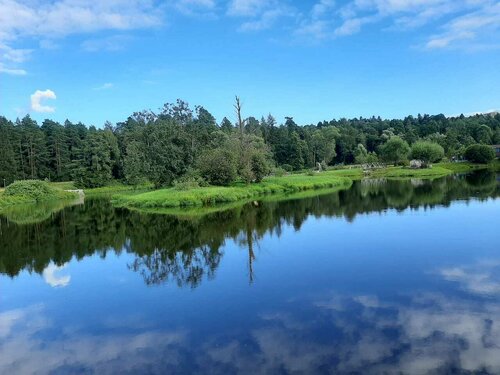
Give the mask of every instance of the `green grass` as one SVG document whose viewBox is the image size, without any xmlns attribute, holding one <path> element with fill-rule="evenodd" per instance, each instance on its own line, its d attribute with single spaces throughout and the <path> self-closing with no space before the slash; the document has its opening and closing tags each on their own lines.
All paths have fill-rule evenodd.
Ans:
<svg viewBox="0 0 500 375">
<path fill-rule="evenodd" d="M 10 185 L 0 193 L 0 210 L 13 205 L 26 204 L 53 201 L 71 200 L 77 197 L 75 194 L 63 191 L 62 189 L 55 187 L 48 182 L 36 180 L 24 180 L 20 181 L 17 181 Z"/>
<path fill-rule="evenodd" d="M 417 169 L 413 169 L 405 167 L 391 167 L 375 170 L 371 172 L 370 177 L 381 178 L 389 178 L 393 179 L 406 178 L 435 178 L 445 176 L 454 173 L 452 170 L 438 166 L 434 166 L 431 168 Z"/>
<path fill-rule="evenodd" d="M 121 194 L 143 192 L 152 189 L 153 185 L 151 184 L 138 185 L 136 186 L 122 184 L 118 183 L 114 183 L 114 184 L 102 187 L 96 188 L 87 188 L 83 190 L 86 196 L 102 195 L 107 196 L 113 196 L 117 194 Z"/>
<path fill-rule="evenodd" d="M 69 206 L 83 204 L 83 199 L 73 199 L 69 200 L 54 200 L 34 203 L 22 204 L 17 204 L 4 207 L 0 209 L 1 214 L 10 221 L 20 225 L 40 223 L 52 217 L 53 214 Z"/>
<path fill-rule="evenodd" d="M 271 194 L 279 194 L 309 190 L 332 188 L 337 188 L 341 189 L 350 187 L 352 183 L 352 179 L 326 174 L 319 174 L 312 176 L 300 174 L 298 175 L 290 175 L 282 177 L 272 177 L 266 178 L 262 183 L 247 185 L 241 183 L 226 187 L 205 187 L 182 191 L 176 190 L 171 188 L 158 190 L 140 194 L 125 196 L 121 195 L 115 197 L 113 201 L 115 205 L 133 208 L 149 209 L 150 208 L 166 208 L 198 206 L 212 206 L 218 204 L 244 201 L 259 196 Z"/>
<path fill-rule="evenodd" d="M 206 215 L 229 210 L 240 207 L 243 205 L 253 202 L 258 198 L 258 202 L 278 202 L 295 200 L 314 197 L 333 193 L 339 191 L 340 188 L 326 188 L 328 189 L 309 190 L 291 193 L 286 193 L 267 195 L 252 198 L 228 203 L 221 203 L 216 205 L 206 206 L 190 206 L 178 207 L 156 208 L 149 208 L 127 207 L 131 210 L 149 214 L 171 215 L 181 219 L 192 220 Z"/>
<path fill-rule="evenodd" d="M 333 176 L 337 176 L 346 177 L 350 178 L 354 180 L 358 180 L 363 178 L 364 174 L 362 169 L 358 167 L 352 167 L 354 168 L 340 169 L 334 169 L 323 172 L 325 174 Z"/>
<path fill-rule="evenodd" d="M 475 164 L 467 162 L 454 162 L 456 163 L 448 162 L 442 162 L 444 163 L 439 163 L 435 164 L 436 167 L 440 167 L 448 169 L 455 173 L 465 173 L 480 169 L 485 169 L 491 167 L 491 165 L 489 164 Z"/>
</svg>

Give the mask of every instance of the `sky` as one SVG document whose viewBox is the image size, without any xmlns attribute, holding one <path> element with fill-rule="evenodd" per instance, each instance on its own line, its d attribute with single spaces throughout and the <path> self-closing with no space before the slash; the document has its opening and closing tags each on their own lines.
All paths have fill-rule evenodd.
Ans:
<svg viewBox="0 0 500 375">
<path fill-rule="evenodd" d="M 272 113 L 281 123 L 286 115 L 302 125 L 335 118 L 370 117 L 397 118 L 420 113 L 453 115 L 500 110 L 500 1 L 486 0 L 107 0 L 0 0 L 0 114 L 12 120 L 27 114 L 38 121 L 48 118 L 58 121 L 70 120 L 100 127 L 107 121 L 115 122 L 123 121 L 134 112 L 145 109 L 158 110 L 165 103 L 181 98 L 193 106 L 202 105 L 220 121 L 225 116 L 234 121 L 233 103 L 235 94 L 241 96 L 244 115 L 258 117 Z"/>
</svg>

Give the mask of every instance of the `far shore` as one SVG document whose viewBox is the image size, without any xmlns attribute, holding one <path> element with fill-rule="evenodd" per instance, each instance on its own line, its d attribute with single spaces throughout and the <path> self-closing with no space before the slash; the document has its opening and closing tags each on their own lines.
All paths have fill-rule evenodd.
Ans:
<svg viewBox="0 0 500 375">
<path fill-rule="evenodd" d="M 107 186 L 91 189 L 84 189 L 85 197 L 105 196 L 109 197 L 115 206 L 139 210 L 160 212 L 165 211 L 182 213 L 183 208 L 194 208 L 198 211 L 219 206 L 231 206 L 237 203 L 243 203 L 267 196 L 271 199 L 275 196 L 277 198 L 308 191 L 312 194 L 316 191 L 331 191 L 347 189 L 351 186 L 353 181 L 368 178 L 406 179 L 410 178 L 433 179 L 456 173 L 465 173 L 480 169 L 488 169 L 499 171 L 500 162 L 496 160 L 493 164 L 483 165 L 464 162 L 458 163 L 437 163 L 432 168 L 418 169 L 411 169 L 407 167 L 387 167 L 363 170 L 360 166 L 347 166 L 340 168 L 334 168 L 320 172 L 310 172 L 292 173 L 281 176 L 267 176 L 261 183 L 246 184 L 238 182 L 228 186 L 210 186 L 179 190 L 171 187 L 154 190 L 152 185 L 131 186 L 118 183 Z M 3 194 L 4 189 L 0 189 L 0 212 L 7 207 L 37 203 L 31 199 L 24 197 L 7 197 Z M 76 189 L 72 182 L 56 182 L 48 184 L 61 191 Z M 59 195 L 67 199 L 68 195 Z"/>
</svg>

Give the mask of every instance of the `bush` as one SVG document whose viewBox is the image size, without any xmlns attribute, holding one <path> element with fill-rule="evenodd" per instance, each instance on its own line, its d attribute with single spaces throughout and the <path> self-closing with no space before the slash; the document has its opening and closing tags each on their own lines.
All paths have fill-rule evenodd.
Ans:
<svg viewBox="0 0 500 375">
<path fill-rule="evenodd" d="M 226 186 L 234 182 L 237 176 L 236 163 L 233 154 L 229 151 L 219 148 L 207 152 L 199 159 L 199 167 L 201 176 L 207 180 L 210 184 L 215 185 Z"/>
<path fill-rule="evenodd" d="M 444 156 L 444 151 L 443 147 L 436 143 L 428 141 L 418 141 L 412 145 L 411 150 L 411 158 L 414 159 L 421 160 L 428 164 L 429 163 L 434 163 L 440 161 Z"/>
<path fill-rule="evenodd" d="M 475 144 L 468 147 L 465 151 L 464 155 L 467 160 L 474 163 L 478 163 L 487 164 L 495 159 L 495 153 L 492 147 L 487 145 L 479 144 Z"/>
<path fill-rule="evenodd" d="M 179 190 L 181 191 L 194 189 L 203 186 L 203 179 L 200 177 L 197 178 L 193 177 L 183 177 L 173 182 L 173 186 L 175 190 Z"/>
<path fill-rule="evenodd" d="M 274 176 L 278 177 L 282 177 L 287 173 L 283 168 L 277 167 L 278 168 L 274 168 L 273 173 Z"/>
<path fill-rule="evenodd" d="M 253 173 L 255 180 L 255 182 L 261 182 L 264 177 L 267 176 L 270 172 L 270 168 L 268 163 L 266 159 L 263 154 L 259 153 L 254 153 L 256 154 L 252 155 L 251 162 L 251 169 Z"/>
<path fill-rule="evenodd" d="M 382 160 L 396 164 L 404 162 L 407 158 L 410 152 L 410 148 L 407 142 L 397 136 L 393 136 L 384 144 L 379 149 Z"/>
<path fill-rule="evenodd" d="M 293 167 L 291 165 L 287 164 L 283 164 L 282 166 L 281 164 L 281 168 L 287 172 L 291 172 L 293 171 Z"/>
<path fill-rule="evenodd" d="M 39 180 L 24 180 L 20 181 L 17 181 L 6 187 L 3 196 L 10 197 L 22 198 L 29 201 L 45 201 L 47 200 L 71 198 L 75 195 L 71 193 L 62 191 L 62 190 L 52 187 L 48 182 Z"/>
</svg>

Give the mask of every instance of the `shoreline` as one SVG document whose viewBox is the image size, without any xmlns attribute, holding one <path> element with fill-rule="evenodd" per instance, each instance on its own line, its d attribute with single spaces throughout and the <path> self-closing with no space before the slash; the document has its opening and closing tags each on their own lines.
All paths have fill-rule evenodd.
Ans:
<svg viewBox="0 0 500 375">
<path fill-rule="evenodd" d="M 333 191 L 348 189 L 352 185 L 353 181 L 374 178 L 385 178 L 393 180 L 402 180 L 414 178 L 429 179 L 438 178 L 457 173 L 465 173 L 477 170 L 486 169 L 498 172 L 500 168 L 500 162 L 496 161 L 488 165 L 474 164 L 465 162 L 455 163 L 437 163 L 432 168 L 422 169 L 411 169 L 404 167 L 387 167 L 366 171 L 358 166 L 347 167 L 340 169 L 333 169 L 321 172 L 289 174 L 284 176 L 268 176 L 262 182 L 248 185 L 241 183 L 236 183 L 228 187 L 212 186 L 202 187 L 185 190 L 177 190 L 173 188 L 166 188 L 153 190 L 151 185 L 129 186 L 117 183 L 103 187 L 83 190 L 87 198 L 105 196 L 110 198 L 114 206 L 122 208 L 151 212 L 182 215 L 188 211 L 205 211 L 209 212 L 221 209 L 225 206 L 233 206 L 247 203 L 257 198 L 277 198 L 304 192 L 311 192 L 324 190 Z M 59 198 L 42 201 L 38 201 L 24 197 L 5 197 L 1 188 L 0 193 L 0 213 L 8 208 L 19 206 L 33 205 L 44 202 L 70 202 L 75 199 L 62 189 L 69 189 L 74 188 L 72 181 L 49 183 L 62 193 Z"/>
</svg>

